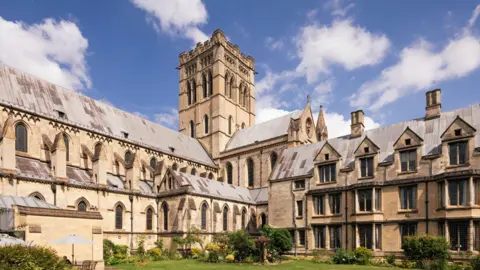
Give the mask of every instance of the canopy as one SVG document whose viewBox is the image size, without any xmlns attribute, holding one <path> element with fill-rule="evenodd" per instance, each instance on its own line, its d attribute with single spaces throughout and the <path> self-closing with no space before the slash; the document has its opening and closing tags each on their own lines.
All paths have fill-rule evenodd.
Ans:
<svg viewBox="0 0 480 270">
<path fill-rule="evenodd" d="M 87 239 L 77 236 L 73 234 L 63 238 L 55 240 L 51 243 L 58 244 L 93 244 L 93 242 Z"/>
</svg>

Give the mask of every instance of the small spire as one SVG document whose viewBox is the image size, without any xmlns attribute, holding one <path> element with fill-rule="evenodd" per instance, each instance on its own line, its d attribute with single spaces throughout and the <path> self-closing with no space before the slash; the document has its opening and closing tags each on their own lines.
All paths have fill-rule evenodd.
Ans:
<svg viewBox="0 0 480 270">
<path fill-rule="evenodd" d="M 310 96 L 311 95 L 307 94 L 307 104 L 311 103 L 310 102 Z"/>
<path fill-rule="evenodd" d="M 324 116 L 323 107 L 324 106 L 320 105 L 320 108 L 317 121 L 316 133 L 317 135 L 317 140 L 320 141 L 328 139 L 328 129 L 325 120 Z"/>
</svg>

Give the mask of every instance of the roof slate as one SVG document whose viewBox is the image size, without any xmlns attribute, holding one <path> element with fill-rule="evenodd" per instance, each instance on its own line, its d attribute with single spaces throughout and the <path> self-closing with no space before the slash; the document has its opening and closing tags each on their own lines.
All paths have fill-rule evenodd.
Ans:
<svg viewBox="0 0 480 270">
<path fill-rule="evenodd" d="M 380 148 L 379 159 L 379 163 L 387 163 L 393 161 L 394 145 L 398 138 L 405 130 L 408 127 L 424 140 L 421 148 L 423 156 L 428 156 L 441 154 L 441 135 L 455 119 L 458 115 L 459 116 L 477 130 L 480 130 L 480 104 L 476 104 L 471 106 L 447 112 L 441 113 L 440 117 L 427 120 L 423 118 L 406 121 L 366 131 L 362 136 L 356 138 L 352 138 L 348 135 L 327 140 L 330 145 L 341 155 L 340 168 L 353 168 L 355 158 L 354 151 L 366 136 Z M 280 158 L 280 162 L 275 167 L 271 180 L 277 180 L 287 178 L 304 176 L 312 174 L 313 168 L 313 161 L 318 151 L 322 148 L 326 141 L 321 141 L 313 144 L 303 145 L 298 147 L 285 149 Z M 480 148 L 480 134 L 477 132 L 474 139 L 476 148 Z M 303 162 L 303 168 L 300 166 Z"/>
<path fill-rule="evenodd" d="M 12 205 L 24 206 L 29 207 L 39 208 L 60 209 L 60 208 L 51 204 L 49 204 L 43 201 L 36 198 L 30 197 L 20 197 L 16 196 L 0 195 L 0 209 L 8 209 L 12 208 Z"/>
<path fill-rule="evenodd" d="M 289 125 L 291 119 L 296 119 L 300 117 L 303 111 L 298 110 L 293 112 L 277 118 L 264 122 L 257 124 L 247 128 L 236 131 L 231 139 L 227 145 L 225 150 L 230 150 L 252 144 L 257 141 L 259 142 L 278 137 L 283 135 L 287 135 Z"/>
<path fill-rule="evenodd" d="M 9 106 L 47 117 L 79 127 L 122 139 L 170 154 L 206 165 L 216 167 L 206 151 L 197 140 L 186 135 L 172 130 L 128 112 L 123 111 L 110 105 L 29 75 L 7 66 L 0 64 L 0 105 Z M 64 113 L 64 118 L 60 117 L 58 111 Z M 124 138 L 124 132 L 128 133 L 128 139 Z M 172 154 L 171 147 L 175 149 Z"/>
<path fill-rule="evenodd" d="M 268 200 L 268 188 L 257 189 L 251 190 L 247 188 L 240 187 L 209 179 L 177 171 L 171 170 L 171 172 L 180 186 L 189 186 L 192 192 L 199 195 L 205 195 L 228 200 L 240 201 L 241 202 L 253 204 L 262 203 Z"/>
</svg>

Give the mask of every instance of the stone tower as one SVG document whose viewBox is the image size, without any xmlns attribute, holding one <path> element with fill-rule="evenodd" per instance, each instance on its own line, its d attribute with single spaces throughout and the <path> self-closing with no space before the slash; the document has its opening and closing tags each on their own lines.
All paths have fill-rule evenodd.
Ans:
<svg viewBox="0 0 480 270">
<path fill-rule="evenodd" d="M 238 46 L 228 42 L 222 30 L 216 30 L 210 39 L 202 43 L 198 43 L 193 50 L 180 54 L 178 70 L 180 74 L 179 91 L 179 131 L 198 139 L 214 159 L 218 157 L 219 153 L 224 150 L 226 145 L 236 130 L 254 125 L 255 119 L 254 59 L 241 53 Z"/>
</svg>

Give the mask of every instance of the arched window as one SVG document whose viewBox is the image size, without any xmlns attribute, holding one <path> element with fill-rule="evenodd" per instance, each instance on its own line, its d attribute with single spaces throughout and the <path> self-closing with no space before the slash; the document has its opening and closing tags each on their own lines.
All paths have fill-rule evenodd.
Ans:
<svg viewBox="0 0 480 270">
<path fill-rule="evenodd" d="M 270 155 L 270 165 L 272 171 L 276 163 L 278 156 L 276 152 L 272 152 Z"/>
<path fill-rule="evenodd" d="M 207 96 L 207 82 L 205 74 L 203 72 L 202 77 L 202 86 L 203 94 L 203 98 L 206 98 Z"/>
<path fill-rule="evenodd" d="M 207 115 L 204 115 L 204 130 L 205 134 L 208 134 L 209 132 L 209 119 Z"/>
<path fill-rule="evenodd" d="M 207 211 L 208 207 L 206 203 L 204 203 L 203 205 L 202 203 L 201 214 L 201 229 L 203 230 L 207 230 Z"/>
<path fill-rule="evenodd" d="M 64 132 L 63 137 L 64 142 L 66 149 L 66 161 L 69 161 L 69 139 L 68 137 Z"/>
<path fill-rule="evenodd" d="M 208 179 L 212 180 L 214 177 L 213 173 L 210 172 L 208 175 Z"/>
<path fill-rule="evenodd" d="M 229 97 L 233 99 L 235 99 L 234 86 L 234 80 L 233 75 L 230 80 L 229 89 Z"/>
<path fill-rule="evenodd" d="M 244 229 L 246 228 L 246 220 L 247 210 L 244 208 L 243 208 L 241 216 L 241 228 Z"/>
<path fill-rule="evenodd" d="M 190 135 L 193 139 L 195 136 L 195 126 L 193 120 L 191 120 L 189 125 L 190 127 Z"/>
<path fill-rule="evenodd" d="M 239 103 L 242 107 L 244 105 L 243 102 L 244 91 L 243 84 L 242 82 L 239 87 Z"/>
<path fill-rule="evenodd" d="M 162 205 L 163 219 L 163 229 L 164 231 L 168 231 L 168 205 L 169 204 L 165 203 Z"/>
<path fill-rule="evenodd" d="M 212 71 L 209 71 L 208 74 L 208 96 L 211 96 L 213 93 L 213 80 Z"/>
<path fill-rule="evenodd" d="M 187 82 L 187 95 L 188 105 L 191 105 L 192 103 L 192 98 L 191 87 L 189 82 Z"/>
<path fill-rule="evenodd" d="M 172 170 L 177 171 L 178 167 L 177 163 L 174 163 L 172 166 Z"/>
<path fill-rule="evenodd" d="M 224 232 L 228 231 L 228 209 L 226 205 L 223 210 L 223 230 Z"/>
<path fill-rule="evenodd" d="M 82 212 L 86 212 L 87 210 L 87 204 L 86 202 L 82 200 L 82 201 L 79 202 L 77 206 L 77 210 Z"/>
<path fill-rule="evenodd" d="M 267 218 L 265 213 L 262 213 L 261 216 L 261 228 L 263 228 L 266 224 L 267 226 Z"/>
<path fill-rule="evenodd" d="M 254 185 L 254 163 L 252 159 L 250 159 L 252 158 L 248 159 L 247 163 L 248 181 L 248 187 L 253 187 Z"/>
<path fill-rule="evenodd" d="M 229 161 L 226 165 L 226 169 L 227 181 L 228 184 L 233 184 L 233 167 L 231 163 Z"/>
<path fill-rule="evenodd" d="M 146 230 L 152 230 L 153 228 L 153 210 L 150 208 L 148 208 L 146 212 Z"/>
<path fill-rule="evenodd" d="M 196 94 L 196 83 L 194 79 L 192 82 L 192 103 L 196 103 L 197 99 Z"/>
<path fill-rule="evenodd" d="M 231 135 L 232 133 L 233 118 L 234 117 L 230 116 L 228 122 L 228 134 Z"/>
<path fill-rule="evenodd" d="M 196 170 L 197 169 L 193 168 L 191 170 L 191 175 L 196 175 Z"/>
<path fill-rule="evenodd" d="M 115 210 L 115 228 L 118 229 L 122 229 L 123 227 L 123 207 L 121 205 L 117 205 L 117 206 Z"/>
<path fill-rule="evenodd" d="M 127 166 L 129 166 L 132 162 L 132 153 L 130 151 L 126 151 L 124 156 L 124 160 Z"/>
<path fill-rule="evenodd" d="M 249 224 L 250 225 L 249 227 L 253 229 L 256 229 L 257 228 L 257 224 L 256 215 L 253 213 L 252 212 Z"/>
<path fill-rule="evenodd" d="M 28 139 L 26 126 L 22 123 L 18 123 L 15 127 L 15 137 L 16 139 L 15 143 L 15 147 L 16 151 L 25 152 L 29 151 L 28 150 Z"/>
<path fill-rule="evenodd" d="M 155 170 L 157 167 L 157 161 L 155 157 L 152 157 L 150 160 L 150 167 L 151 167 Z"/>
</svg>

